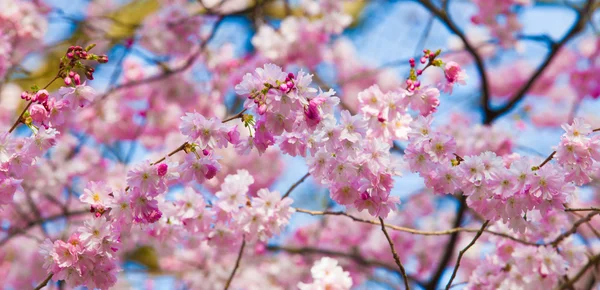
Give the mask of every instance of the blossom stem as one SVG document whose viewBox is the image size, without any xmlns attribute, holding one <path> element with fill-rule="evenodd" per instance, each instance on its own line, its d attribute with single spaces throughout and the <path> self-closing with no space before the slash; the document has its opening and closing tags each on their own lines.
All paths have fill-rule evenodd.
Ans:
<svg viewBox="0 0 600 290">
<path fill-rule="evenodd" d="M 386 229 L 384 221 L 380 216 L 379 219 L 381 224 L 381 228 L 390 246 L 391 251 L 395 261 L 400 270 L 401 274 L 402 274 L 405 287 L 407 290 L 411 289 L 408 283 L 408 278 L 405 270 L 395 249 L 395 248 L 394 244 L 389 235 Z"/>
<path fill-rule="evenodd" d="M 39 285 L 34 288 L 34 290 L 39 290 L 45 287 L 51 279 L 53 275 L 53 273 L 50 273 Z"/>
<path fill-rule="evenodd" d="M 457 261 L 450 279 L 445 288 L 446 290 L 450 289 L 453 281 L 456 276 L 458 269 L 460 265 L 460 262 L 463 256 L 470 247 L 472 247 L 482 234 L 485 229 L 489 223 L 491 221 L 487 220 L 486 220 L 471 242 L 462 250 L 459 253 L 459 257 L 458 255 Z"/>
<path fill-rule="evenodd" d="M 8 132 L 9 134 L 13 132 L 22 121 L 22 118 L 29 108 L 33 103 L 33 101 L 30 101 L 23 110 L 15 122 L 11 127 Z M 45 89 L 49 87 L 53 82 L 59 78 L 59 77 L 57 74 L 51 81 L 45 85 L 42 89 Z"/>
<path fill-rule="evenodd" d="M 305 181 L 305 179 L 309 177 L 310 175 L 310 173 L 306 173 L 303 177 L 293 184 L 281 198 L 282 200 L 289 196 L 294 189 L 300 184 Z"/>
<path fill-rule="evenodd" d="M 227 281 L 225 285 L 224 290 L 225 290 L 229 289 L 231 282 L 232 282 L 236 272 L 239 267 L 240 263 L 246 243 L 245 238 L 244 238 L 242 242 L 234 268 Z"/>
</svg>

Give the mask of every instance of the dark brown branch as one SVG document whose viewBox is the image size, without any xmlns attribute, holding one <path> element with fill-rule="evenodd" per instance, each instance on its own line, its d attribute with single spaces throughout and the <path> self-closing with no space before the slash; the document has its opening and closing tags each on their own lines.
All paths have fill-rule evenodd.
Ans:
<svg viewBox="0 0 600 290">
<path fill-rule="evenodd" d="M 486 119 L 483 121 L 488 124 L 494 121 L 495 119 L 509 111 L 519 103 L 530 89 L 541 76 L 564 45 L 568 42 L 580 32 L 582 31 L 589 16 L 594 0 L 587 0 L 586 5 L 581 10 L 577 10 L 578 17 L 565 36 L 561 40 L 551 47 L 550 51 L 540 66 L 526 83 L 515 94 L 506 104 L 496 110 L 491 110 L 490 114 L 486 114 Z M 489 104 L 485 106 L 488 108 Z"/>
<path fill-rule="evenodd" d="M 600 211 L 600 208 L 592 207 L 588 207 L 590 208 L 566 208 L 565 211 L 569 212 L 586 211 Z"/>
<path fill-rule="evenodd" d="M 289 196 L 294 189 L 300 184 L 305 181 L 305 179 L 309 177 L 310 175 L 310 173 L 306 173 L 303 177 L 293 184 L 282 197 L 281 199 L 284 199 Z"/>
<path fill-rule="evenodd" d="M 379 218 L 381 225 L 381 229 L 385 235 L 386 238 L 390 246 L 391 251 L 394 259 L 396 263 L 400 270 L 400 272 L 403 278 L 404 284 L 407 290 L 411 288 L 410 287 L 408 283 L 408 278 L 405 270 L 395 249 L 395 248 L 394 244 L 389 235 L 386 229 L 384 221 L 380 216 Z"/>
<path fill-rule="evenodd" d="M 245 238 L 244 238 L 240 248 L 239 251 L 236 261 L 235 265 L 225 285 L 224 290 L 225 290 L 229 289 L 231 282 L 232 282 L 236 272 L 238 270 L 243 253 L 246 243 Z"/>
<path fill-rule="evenodd" d="M 458 270 L 460 265 L 460 262 L 463 256 L 470 247 L 472 247 L 482 234 L 485 229 L 489 223 L 489 220 L 486 220 L 471 242 L 462 250 L 459 253 L 459 257 L 458 255 L 457 261 L 450 279 L 446 286 L 446 290 L 450 289 L 453 281 L 456 276 Z"/>
</svg>

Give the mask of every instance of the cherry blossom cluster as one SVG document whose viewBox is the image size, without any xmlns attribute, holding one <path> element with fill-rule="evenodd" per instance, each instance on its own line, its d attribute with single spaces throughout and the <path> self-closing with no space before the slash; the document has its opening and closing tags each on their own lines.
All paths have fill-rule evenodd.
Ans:
<svg viewBox="0 0 600 290">
<path fill-rule="evenodd" d="M 1 0 L 0 6 L 4 8 L 0 12 L 0 79 L 3 79 L 9 69 L 20 62 L 29 53 L 42 46 L 42 41 L 47 29 L 48 25 L 47 15 L 50 7 L 40 2 Z"/>
<path fill-rule="evenodd" d="M 590 126 L 577 119 L 572 126 L 564 126 L 567 132 L 562 138 L 557 153 L 558 164 L 545 162 L 536 164 L 534 160 L 514 154 L 499 156 L 489 150 L 478 155 L 462 156 L 457 155 L 457 146 L 453 137 L 431 128 L 431 118 L 420 117 L 412 125 L 412 130 L 409 134 L 410 144 L 405 153 L 412 170 L 420 173 L 428 187 L 441 194 L 450 194 L 458 192 L 466 196 L 468 205 L 485 218 L 493 221 L 501 220 L 511 228 L 521 232 L 526 231 L 528 222 L 522 217 L 534 209 L 540 211 L 545 215 L 557 209 L 562 209 L 564 204 L 572 200 L 575 192 L 575 184 L 580 185 L 591 181 L 586 172 L 590 169 L 599 149 L 594 138 L 586 137 L 592 131 Z"/>
<path fill-rule="evenodd" d="M 499 241 L 497 254 L 489 255 L 475 268 L 470 276 L 466 289 L 528 289 L 532 287 L 555 287 L 565 275 L 571 276 L 576 275 L 576 271 L 586 262 L 586 251 L 585 246 L 579 245 L 572 238 L 563 242 L 559 251 L 551 246 L 528 246 L 509 241 Z"/>
<path fill-rule="evenodd" d="M 560 166 L 562 166 L 565 173 L 565 181 L 572 182 L 580 186 L 588 183 L 592 181 L 589 175 L 598 168 L 598 161 L 600 161 L 600 135 L 591 136 L 592 131 L 592 127 L 580 118 L 576 118 L 571 125 L 564 124 L 562 127 L 565 131 L 556 150 L 556 158 Z"/>
<path fill-rule="evenodd" d="M 522 26 L 518 19 L 518 15 L 514 11 L 515 7 L 518 6 L 530 5 L 532 1 L 526 0 L 501 0 L 497 1 L 477 0 L 475 3 L 479 9 L 477 13 L 471 17 L 471 21 L 475 24 L 484 25 L 490 29 L 492 35 L 498 38 L 501 44 L 505 47 L 513 47 L 516 41 L 515 34 L 519 32 L 522 28 Z"/>
<path fill-rule="evenodd" d="M 299 283 L 298 288 L 302 290 L 317 290 L 321 289 L 344 290 L 349 290 L 352 285 L 352 280 L 349 275 L 349 273 L 345 271 L 338 265 L 338 261 L 328 257 L 324 257 L 315 263 L 311 269 L 311 273 L 313 280 L 311 283 Z"/>
<path fill-rule="evenodd" d="M 7 132 L 0 134 L 0 277 L 9 289 L 71 288 L 130 289 L 127 266 L 137 262 L 149 272 L 173 276 L 176 289 L 348 289 L 406 282 L 412 288 L 438 288 L 455 266 L 448 288 L 467 283 L 466 289 L 519 289 L 594 286 L 593 268 L 598 262 L 598 191 L 600 138 L 593 113 L 581 120 L 600 92 L 597 80 L 600 46 L 597 37 L 585 37 L 594 1 L 574 4 L 576 20 L 563 38 L 520 34 L 519 12 L 532 1 L 474 1 L 473 25 L 463 25 L 450 9 L 429 0 L 418 1 L 417 10 L 405 9 L 413 18 L 425 9 L 454 32 L 447 51 L 425 49 L 415 59 L 364 59 L 353 44 L 371 27 L 365 19 L 382 7 L 358 1 L 317 0 L 285 1 L 209 0 L 197 1 L 173 0 L 145 3 L 114 1 L 87 1 L 82 9 L 66 9 L 38 0 L 0 0 L 0 122 Z M 513 153 L 538 151 L 533 144 L 521 144 L 530 125 L 565 129 L 552 154 L 530 157 Z M 96 51 L 110 52 L 112 66 L 98 66 L 108 61 L 108 56 L 91 53 L 95 45 L 65 47 L 51 41 L 60 27 L 55 20 L 71 23 L 73 44 L 81 37 L 97 42 Z M 547 44 L 550 53 L 536 55 L 541 62 L 515 55 L 506 63 L 503 53 L 524 48 L 517 39 Z M 463 102 L 469 89 L 481 98 L 486 125 L 476 124 Z M 307 162 L 301 180 L 287 184 L 288 161 Z M 54 78 L 44 86 L 30 86 L 29 79 Z M 433 27 L 419 44 L 443 34 Z M 479 76 L 463 88 L 473 67 Z M 103 89 L 89 81 L 96 78 L 108 81 Z M 397 178 L 408 169 L 421 175 Z M 157 287 L 146 277 L 144 288 Z M 277 192 L 279 185 L 289 189 L 284 195 Z M 417 179 L 423 188 L 410 189 Z M 253 28 L 237 29 L 252 22 Z"/>
<path fill-rule="evenodd" d="M 323 56 L 327 51 L 326 45 L 332 36 L 341 33 L 352 21 L 351 17 L 343 12 L 343 7 L 344 1 L 319 0 L 302 1 L 301 8 L 306 16 L 302 17 L 289 16 L 284 19 L 278 29 L 275 29 L 268 24 L 264 24 L 260 26 L 256 34 L 252 39 L 252 43 L 260 53 L 270 61 L 278 63 L 294 62 L 302 64 L 312 69 L 321 62 Z M 317 16 L 317 20 L 311 20 L 309 18 Z"/>
<path fill-rule="evenodd" d="M 45 259 L 44 268 L 54 274 L 54 279 L 59 280 L 64 280 L 68 287 L 75 287 L 81 285 L 85 285 L 90 288 L 106 289 L 115 284 L 117 279 L 116 274 L 119 268 L 117 264 L 116 255 L 120 244 L 118 231 L 113 226 L 105 217 L 100 217 L 95 219 L 86 221 L 83 227 L 79 228 L 77 232 L 73 233 L 67 241 L 57 240 L 53 243 L 47 238 L 41 246 L 40 252 Z"/>
</svg>

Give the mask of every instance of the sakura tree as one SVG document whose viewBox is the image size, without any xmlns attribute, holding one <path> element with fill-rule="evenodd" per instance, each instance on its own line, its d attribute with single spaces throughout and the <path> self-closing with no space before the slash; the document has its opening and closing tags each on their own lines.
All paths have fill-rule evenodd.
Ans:
<svg viewBox="0 0 600 290">
<path fill-rule="evenodd" d="M 599 1 L 472 0 L 365 1 L 357 0 L 194 0 L 82 1 L 0 0 L 0 276 L 4 289 L 339 289 L 594 289 L 599 286 L 600 237 L 600 157 L 600 126 L 596 101 L 600 96 Z"/>
</svg>

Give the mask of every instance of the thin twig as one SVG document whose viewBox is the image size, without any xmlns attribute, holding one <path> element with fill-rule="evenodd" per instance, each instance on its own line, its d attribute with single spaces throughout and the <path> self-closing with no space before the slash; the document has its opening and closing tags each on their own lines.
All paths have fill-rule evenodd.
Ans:
<svg viewBox="0 0 600 290">
<path fill-rule="evenodd" d="M 548 243 L 544 243 L 543 245 L 552 245 L 553 247 L 557 247 L 560 242 L 569 236 L 575 233 L 580 225 L 584 223 L 588 222 L 596 215 L 600 214 L 600 212 L 591 212 L 585 217 L 576 221 L 570 229 L 564 233 L 560 235 L 552 241 Z"/>
<path fill-rule="evenodd" d="M 45 287 L 51 279 L 53 275 L 53 273 L 50 273 L 39 285 L 34 288 L 34 290 L 39 290 Z"/>
<path fill-rule="evenodd" d="M 460 262 L 463 256 L 470 247 L 472 247 L 482 234 L 485 229 L 489 223 L 491 221 L 487 220 L 486 220 L 471 242 L 462 250 L 459 253 L 459 257 L 458 255 L 457 261 L 450 279 L 446 286 L 446 290 L 450 289 L 453 281 L 456 276 L 458 270 L 460 265 Z"/>
<path fill-rule="evenodd" d="M 235 115 L 232 116 L 223 120 L 222 123 L 226 123 L 233 120 L 238 118 L 242 118 L 243 114 L 248 110 L 246 108 L 244 109 Z"/>
<path fill-rule="evenodd" d="M 600 208 L 592 207 L 588 207 L 590 208 L 566 208 L 565 211 L 569 212 L 586 211 L 600 211 Z"/>
<path fill-rule="evenodd" d="M 33 101 L 30 101 L 23 110 L 20 114 L 15 122 L 11 127 L 8 132 L 9 134 L 13 132 L 16 128 L 22 121 L 22 118 L 29 108 L 33 103 Z M 45 85 L 42 89 L 47 89 L 53 82 L 59 78 L 59 77 L 57 74 L 51 81 Z"/>
<path fill-rule="evenodd" d="M 448 230 L 438 231 L 427 231 L 393 225 L 385 224 L 386 227 L 394 230 L 418 235 L 431 236 L 436 236 L 449 235 L 458 232 L 464 232 L 477 233 L 480 229 L 468 228 L 453 228 Z M 372 220 L 368 220 L 359 218 L 341 211 L 313 211 L 300 208 L 294 208 L 298 212 L 305 213 L 316 216 L 319 215 L 330 215 L 345 216 L 355 221 L 379 226 L 380 222 Z M 526 241 L 509 235 L 507 234 L 489 230 L 484 230 L 484 232 L 497 236 L 509 239 L 522 244 L 534 246 L 540 246 L 543 244 L 539 244 L 532 242 Z"/>
<path fill-rule="evenodd" d="M 411 289 L 408 283 L 408 278 L 405 270 L 395 249 L 395 248 L 394 244 L 389 235 L 386 229 L 384 221 L 380 216 L 379 218 L 381 225 L 381 229 L 385 235 L 386 238 L 390 246 L 391 251 L 394 259 L 397 265 L 398 266 L 403 277 L 404 283 L 407 290 Z"/>
<path fill-rule="evenodd" d="M 89 213 L 89 210 L 78 210 L 80 211 L 75 211 L 64 213 L 59 214 L 42 219 L 35 220 L 30 222 L 21 228 L 17 228 L 11 229 L 11 231 L 4 239 L 0 240 L 0 246 L 1 246 L 8 242 L 12 238 L 16 236 L 24 233 L 31 228 L 37 225 L 40 225 L 47 221 L 55 220 L 61 218 L 66 218 L 72 216 L 80 215 L 84 214 Z"/>
<path fill-rule="evenodd" d="M 303 177 L 293 184 L 281 198 L 282 200 L 289 196 L 294 189 L 300 184 L 305 181 L 305 179 L 309 177 L 310 175 L 310 173 L 306 173 Z"/>
<path fill-rule="evenodd" d="M 588 262 L 574 277 L 558 287 L 557 289 L 565 289 L 572 288 L 575 283 L 582 277 L 589 268 L 599 263 L 600 261 L 600 254 L 598 255 L 592 256 Z"/>
<path fill-rule="evenodd" d="M 244 238 L 239 251 L 234 268 L 229 277 L 225 285 L 224 290 L 225 290 L 229 289 L 231 283 L 234 277 L 236 272 L 239 267 L 240 263 L 246 243 L 245 238 Z"/>
</svg>

